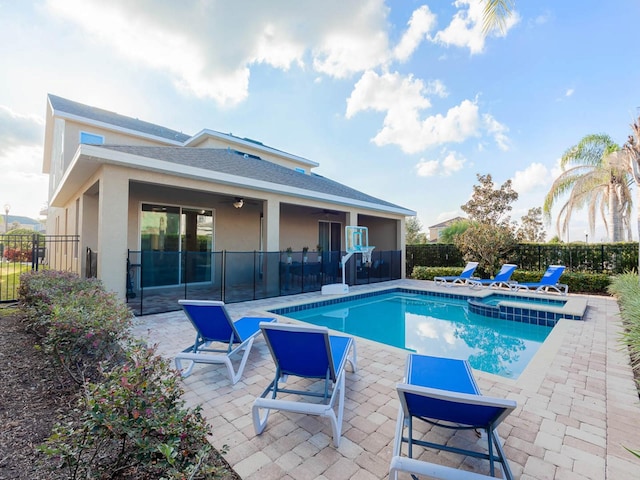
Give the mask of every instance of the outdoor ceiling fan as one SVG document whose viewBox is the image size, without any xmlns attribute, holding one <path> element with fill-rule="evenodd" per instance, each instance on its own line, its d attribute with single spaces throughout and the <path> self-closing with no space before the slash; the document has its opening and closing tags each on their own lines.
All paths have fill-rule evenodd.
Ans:
<svg viewBox="0 0 640 480">
<path fill-rule="evenodd" d="M 322 209 L 311 212 L 314 215 L 329 217 L 330 216 L 339 216 L 340 212 L 328 209 Z"/>
</svg>

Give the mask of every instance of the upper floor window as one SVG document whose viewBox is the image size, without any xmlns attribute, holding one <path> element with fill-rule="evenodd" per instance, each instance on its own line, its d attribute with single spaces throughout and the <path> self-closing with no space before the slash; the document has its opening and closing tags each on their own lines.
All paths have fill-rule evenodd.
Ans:
<svg viewBox="0 0 640 480">
<path fill-rule="evenodd" d="M 104 136 L 81 131 L 80 134 L 80 143 L 83 144 L 104 144 Z"/>
</svg>

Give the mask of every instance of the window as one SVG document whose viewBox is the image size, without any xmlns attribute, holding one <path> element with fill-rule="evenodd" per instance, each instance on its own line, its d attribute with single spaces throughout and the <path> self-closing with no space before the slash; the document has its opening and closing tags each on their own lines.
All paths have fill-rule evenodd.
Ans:
<svg viewBox="0 0 640 480">
<path fill-rule="evenodd" d="M 95 144 L 99 145 L 104 144 L 104 136 L 81 131 L 80 134 L 80 143 L 83 144 Z"/>
</svg>

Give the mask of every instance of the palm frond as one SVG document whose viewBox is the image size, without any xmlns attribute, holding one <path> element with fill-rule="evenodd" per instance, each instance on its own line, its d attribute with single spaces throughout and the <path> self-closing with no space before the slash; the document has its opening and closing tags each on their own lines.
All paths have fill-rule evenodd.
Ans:
<svg viewBox="0 0 640 480">
<path fill-rule="evenodd" d="M 501 32 L 504 32 L 507 19 L 511 16 L 514 3 L 514 0 L 486 0 L 483 15 L 483 27 L 482 31 L 485 36 L 492 30 L 497 29 Z"/>
</svg>

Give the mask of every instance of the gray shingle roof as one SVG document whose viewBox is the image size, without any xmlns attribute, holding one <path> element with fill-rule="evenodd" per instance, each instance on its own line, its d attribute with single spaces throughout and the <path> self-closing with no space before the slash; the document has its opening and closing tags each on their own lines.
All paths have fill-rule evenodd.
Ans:
<svg viewBox="0 0 640 480">
<path fill-rule="evenodd" d="M 48 96 L 54 111 L 62 112 L 122 128 L 139 132 L 174 141 L 184 142 L 190 138 L 191 136 L 165 127 L 136 119 L 105 110 L 78 103 L 50 94 Z"/>
<path fill-rule="evenodd" d="M 181 165 L 213 171 L 307 190 L 375 204 L 382 206 L 403 209 L 405 208 L 366 194 L 317 174 L 305 174 L 253 156 L 246 156 L 239 152 L 227 149 L 184 147 L 163 147 L 102 145 L 100 148 L 161 160 Z"/>
</svg>

